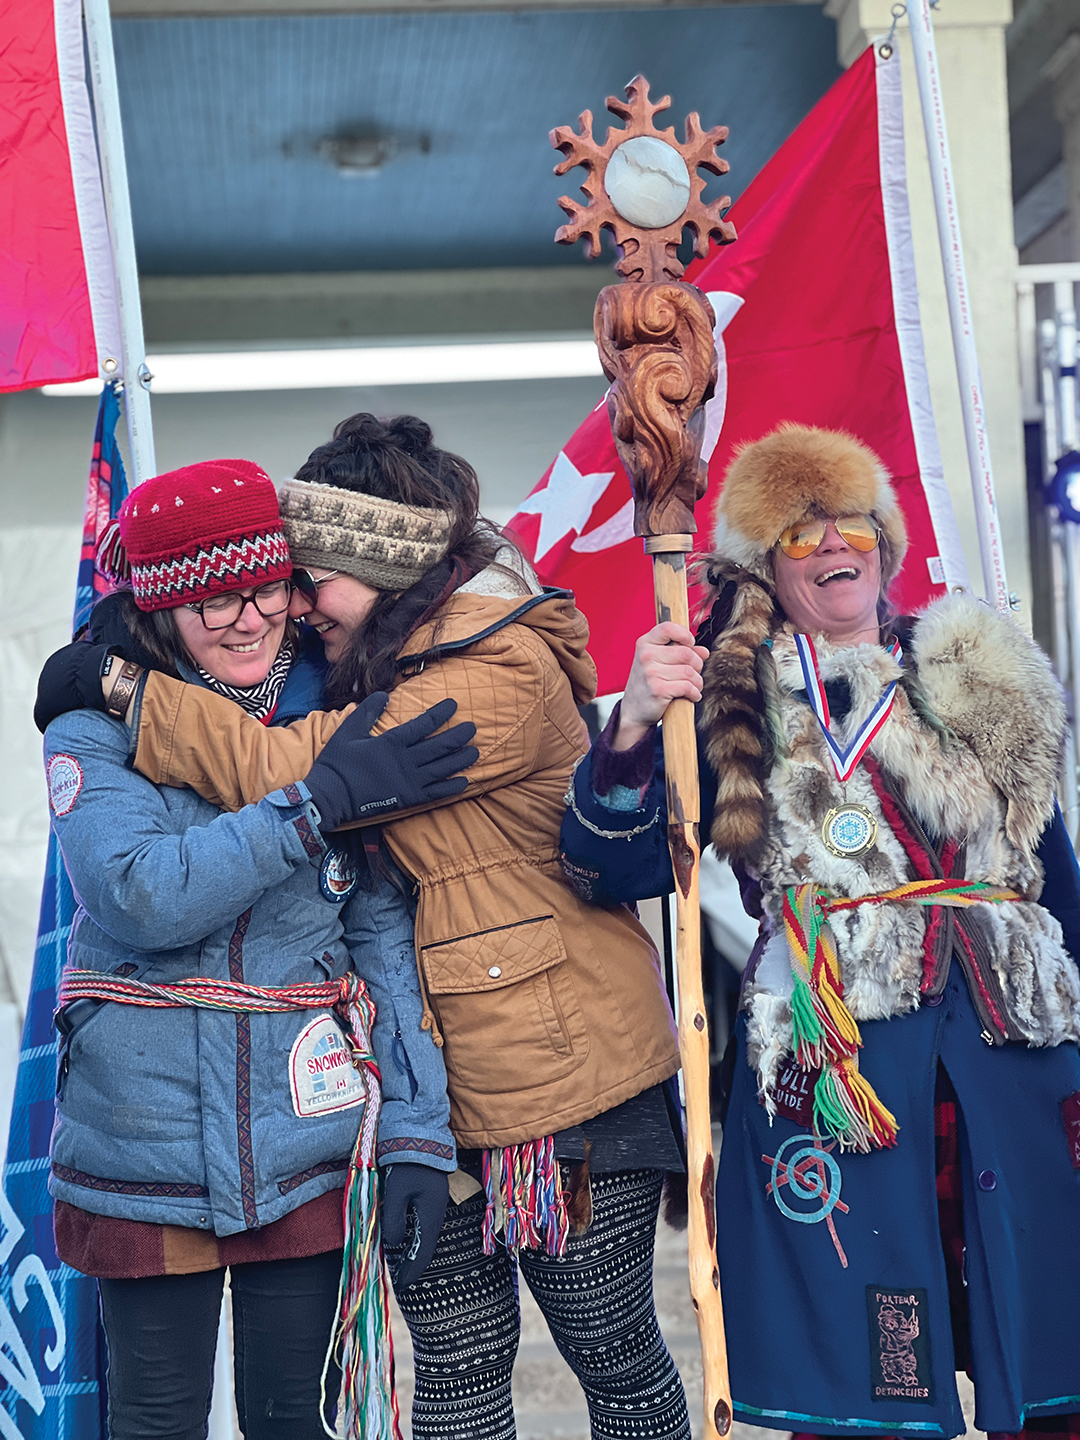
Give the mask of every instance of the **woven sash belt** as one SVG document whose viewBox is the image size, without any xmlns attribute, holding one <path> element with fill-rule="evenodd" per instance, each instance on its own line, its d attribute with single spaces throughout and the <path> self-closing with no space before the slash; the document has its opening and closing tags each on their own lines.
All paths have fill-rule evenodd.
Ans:
<svg viewBox="0 0 1080 1440">
<path fill-rule="evenodd" d="M 338 1433 L 327 1428 L 325 1384 L 331 1358 L 336 1354 L 345 1381 L 346 1440 L 400 1440 L 399 1412 L 394 1386 L 388 1286 L 380 1249 L 378 1187 L 375 1145 L 381 1097 L 381 1078 L 374 1061 L 370 1037 L 375 1009 L 362 979 L 353 972 L 333 981 L 270 988 L 197 976 L 161 985 L 86 970 L 70 969 L 63 972 L 58 997 L 59 1010 L 79 1000 L 103 1001 L 154 1008 L 194 1007 L 241 1014 L 331 1009 L 342 1023 L 353 1059 L 366 1093 L 363 1119 L 347 1173 L 344 1202 L 345 1243 L 337 1318 L 323 1370 L 323 1426 L 329 1436 Z"/>
<path fill-rule="evenodd" d="M 982 903 L 1005 903 L 1024 899 L 1018 892 L 979 881 L 948 879 L 917 880 L 882 893 L 858 897 L 839 897 L 809 883 L 785 890 L 783 913 L 793 979 L 791 1002 L 794 1056 L 803 1070 L 820 1072 L 814 1088 L 814 1123 L 819 1132 L 833 1135 L 842 1148 L 868 1153 L 872 1148 L 895 1145 L 898 1126 L 895 1118 L 881 1102 L 869 1082 L 858 1071 L 857 1049 L 863 1044 L 858 1026 L 845 1004 L 835 939 L 828 920 L 830 914 L 864 905 L 903 904 L 962 907 Z"/>
</svg>

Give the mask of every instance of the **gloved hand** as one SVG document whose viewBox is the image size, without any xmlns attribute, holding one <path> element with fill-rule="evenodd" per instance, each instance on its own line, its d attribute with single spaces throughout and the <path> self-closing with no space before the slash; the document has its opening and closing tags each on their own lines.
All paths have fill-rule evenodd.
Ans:
<svg viewBox="0 0 1080 1440">
<path fill-rule="evenodd" d="M 448 1175 L 423 1164 L 403 1163 L 385 1167 L 383 1171 L 382 1230 L 384 1244 L 389 1251 L 403 1250 L 396 1264 L 393 1255 L 389 1256 L 395 1289 L 401 1291 L 416 1282 L 427 1268 L 433 1256 L 444 1219 L 449 1197 Z M 413 1216 L 412 1227 L 407 1227 L 407 1216 L 410 1208 Z"/>
<path fill-rule="evenodd" d="M 112 654 L 134 662 L 146 669 L 161 668 L 160 662 L 132 635 L 122 617 L 127 603 L 124 593 L 116 592 L 99 601 L 92 612 L 85 636 L 54 653 L 46 662 L 39 679 L 34 715 L 35 724 L 43 732 L 48 724 L 60 715 L 76 709 L 91 708 L 104 712 L 107 708 L 100 683 L 106 656 Z"/>
<path fill-rule="evenodd" d="M 42 733 L 53 719 L 72 710 L 90 708 L 105 712 L 106 705 L 101 682 L 102 667 L 109 652 L 109 646 L 78 641 L 69 644 L 56 652 L 46 661 L 39 678 L 34 714 L 34 722 Z"/>
<path fill-rule="evenodd" d="M 464 776 L 455 774 L 477 761 L 479 750 L 467 744 L 475 734 L 475 725 L 465 721 L 438 735 L 433 734 L 457 711 L 457 701 L 447 698 L 411 720 L 375 737 L 369 733 L 389 701 L 386 692 L 377 692 L 363 701 L 331 738 L 304 780 L 320 813 L 320 828 L 325 834 L 350 821 L 376 821 L 393 812 L 427 804 L 459 794 L 468 783 Z"/>
</svg>

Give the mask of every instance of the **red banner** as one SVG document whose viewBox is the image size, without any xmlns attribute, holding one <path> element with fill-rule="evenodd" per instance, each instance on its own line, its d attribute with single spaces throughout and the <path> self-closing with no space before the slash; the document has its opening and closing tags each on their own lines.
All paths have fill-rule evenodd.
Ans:
<svg viewBox="0 0 1080 1440">
<path fill-rule="evenodd" d="M 966 577 L 961 546 L 942 473 L 926 382 L 906 197 L 898 60 L 881 61 L 870 48 L 827 93 L 731 208 L 739 239 L 689 267 L 686 278 L 708 294 L 714 307 L 720 379 L 705 416 L 710 488 L 697 513 L 702 551 L 707 551 L 713 507 L 734 448 L 788 420 L 849 431 L 875 449 L 892 475 L 909 529 L 911 547 L 895 593 L 903 609 L 915 609 Z M 509 525 L 545 583 L 571 587 L 590 623 L 602 694 L 623 688 L 636 638 L 654 623 L 651 568 L 633 531 L 629 483 L 614 448 L 604 403 L 583 422 Z"/>
<path fill-rule="evenodd" d="M 11 0 L 6 9 L 5 38 L 0 54 L 0 306 L 0 392 L 94 377 L 99 374 L 99 354 L 120 353 L 102 191 L 84 71 L 81 5 L 73 0 Z"/>
</svg>

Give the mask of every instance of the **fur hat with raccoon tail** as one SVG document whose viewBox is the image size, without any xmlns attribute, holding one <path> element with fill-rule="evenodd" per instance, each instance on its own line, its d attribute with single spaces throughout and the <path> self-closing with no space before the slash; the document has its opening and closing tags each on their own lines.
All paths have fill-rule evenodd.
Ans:
<svg viewBox="0 0 1080 1440">
<path fill-rule="evenodd" d="M 772 584 L 771 552 L 784 530 L 812 516 L 833 518 L 862 513 L 874 516 L 885 540 L 881 553 L 883 590 L 899 572 L 907 545 L 906 527 L 888 475 L 878 456 L 849 434 L 786 422 L 761 439 L 740 447 L 729 467 L 716 511 L 714 557 L 731 561 Z"/>
</svg>

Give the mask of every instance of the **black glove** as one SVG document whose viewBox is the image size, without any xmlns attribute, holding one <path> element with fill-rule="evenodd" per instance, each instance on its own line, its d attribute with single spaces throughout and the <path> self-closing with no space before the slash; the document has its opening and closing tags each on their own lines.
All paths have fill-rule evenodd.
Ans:
<svg viewBox="0 0 1080 1440">
<path fill-rule="evenodd" d="M 146 669 L 161 669 L 161 664 L 130 632 L 123 618 L 127 602 L 124 593 L 116 592 L 100 600 L 92 611 L 89 624 L 81 639 L 54 653 L 46 662 L 39 679 L 34 715 L 35 724 L 43 732 L 48 724 L 60 715 L 76 709 L 90 708 L 105 712 L 107 707 L 100 684 L 106 656 L 112 654 L 134 662 Z"/>
<path fill-rule="evenodd" d="M 425 1165 L 412 1163 L 402 1163 L 385 1167 L 383 1171 L 382 1229 L 383 1243 L 390 1252 L 401 1251 L 400 1257 L 389 1256 L 395 1291 L 399 1292 L 416 1282 L 428 1267 L 434 1253 L 449 1199 L 448 1174 Z M 407 1226 L 407 1215 L 411 1207 L 413 1225 Z"/>
<path fill-rule="evenodd" d="M 107 709 L 101 683 L 102 668 L 110 650 L 107 646 L 79 641 L 68 645 L 53 654 L 45 663 L 39 679 L 34 714 L 34 722 L 42 733 L 53 719 L 72 710 L 92 708 L 103 712 Z"/>
<path fill-rule="evenodd" d="M 475 762 L 480 752 L 466 743 L 475 736 L 475 725 L 465 721 L 438 735 L 433 734 L 456 712 L 458 702 L 447 698 L 417 717 L 376 737 L 369 733 L 388 702 L 388 694 L 381 692 L 369 696 L 332 736 L 304 781 L 320 814 L 320 828 L 325 834 L 350 821 L 376 821 L 395 811 L 424 805 L 459 794 L 469 782 L 457 773 Z"/>
</svg>

